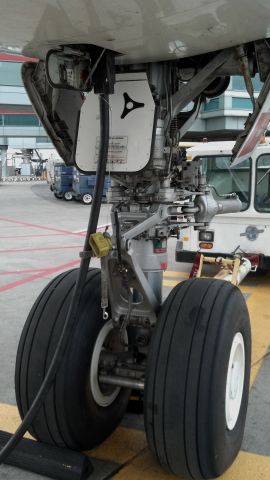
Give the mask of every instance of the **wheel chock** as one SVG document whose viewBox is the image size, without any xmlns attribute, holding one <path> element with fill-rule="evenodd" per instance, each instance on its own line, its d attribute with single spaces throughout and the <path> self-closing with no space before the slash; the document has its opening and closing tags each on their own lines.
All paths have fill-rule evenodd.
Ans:
<svg viewBox="0 0 270 480">
<path fill-rule="evenodd" d="M 86 480 L 93 470 L 92 464 L 90 460 L 85 454 L 64 448 L 49 445 L 28 439 L 22 439 L 18 444 L 14 451 L 7 458 L 4 463 L 21 469 L 26 470 L 58 480 Z M 0 449 L 5 445 L 12 435 L 8 432 L 0 431 Z"/>
</svg>

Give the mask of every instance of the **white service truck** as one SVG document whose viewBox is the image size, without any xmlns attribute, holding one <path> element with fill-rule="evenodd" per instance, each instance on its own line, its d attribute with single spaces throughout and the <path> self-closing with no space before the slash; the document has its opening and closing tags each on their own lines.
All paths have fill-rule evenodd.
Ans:
<svg viewBox="0 0 270 480">
<path fill-rule="evenodd" d="M 225 214 L 214 217 L 207 230 L 201 231 L 189 227 L 181 230 L 181 235 L 176 250 L 176 260 L 180 262 L 193 262 L 198 251 L 211 256 L 222 256 L 237 253 L 241 253 L 259 256 L 259 267 L 265 269 L 270 268 L 270 144 L 267 140 L 255 148 L 250 157 L 231 169 L 231 158 L 234 142 L 229 141 L 202 143 L 188 149 L 187 156 L 188 160 L 201 159 L 202 171 L 206 176 L 207 183 L 212 186 L 217 196 L 235 192 L 242 202 L 242 212 Z"/>
</svg>

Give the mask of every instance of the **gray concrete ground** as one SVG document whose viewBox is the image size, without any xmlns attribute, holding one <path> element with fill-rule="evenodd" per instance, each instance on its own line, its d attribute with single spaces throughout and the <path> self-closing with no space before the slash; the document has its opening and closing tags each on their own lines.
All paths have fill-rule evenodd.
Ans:
<svg viewBox="0 0 270 480">
<path fill-rule="evenodd" d="M 83 231 L 87 225 L 90 207 L 77 202 L 68 202 L 56 199 L 46 184 L 31 184 L 27 183 L 9 184 L 5 183 L 0 186 L 1 211 L 0 216 L 0 284 L 1 304 L 0 373 L 0 402 L 15 403 L 13 380 L 15 356 L 20 334 L 28 313 L 37 296 L 49 280 L 65 269 L 74 268 L 77 264 L 84 241 Z M 101 225 L 107 224 L 110 220 L 108 205 L 103 204 L 99 221 Z M 18 282 L 20 286 L 14 287 L 14 282 Z"/>
<path fill-rule="evenodd" d="M 84 242 L 83 230 L 86 228 L 90 207 L 76 202 L 67 202 L 55 199 L 45 183 L 20 183 L 18 184 L 0 184 L 0 217 L 0 364 L 0 403 L 15 404 L 14 383 L 14 370 L 17 346 L 26 317 L 37 296 L 48 281 L 64 269 L 72 268 L 77 265 L 79 254 Z M 269 390 L 270 358 L 266 357 L 251 392 L 247 425 L 243 449 L 270 456 L 270 437 Z M 23 472 L 8 466 L 0 466 L 0 480 L 36 480 L 44 478 L 33 474 Z M 102 466 L 97 460 L 95 464 L 95 476 L 90 478 L 100 480 L 109 477 L 118 465 L 107 463 Z M 99 221 L 101 225 L 110 223 L 109 207 L 103 204 Z M 175 240 L 171 240 L 169 252 L 170 270 L 179 270 L 179 266 L 174 263 L 174 246 Z M 142 417 L 136 417 L 137 428 L 142 428 Z M 124 420 L 126 425 L 132 424 L 132 418 L 128 417 Z M 181 272 L 189 267 L 181 264 Z M 165 287 L 166 295 L 171 287 Z M 253 433 L 260 431 L 259 438 Z"/>
</svg>

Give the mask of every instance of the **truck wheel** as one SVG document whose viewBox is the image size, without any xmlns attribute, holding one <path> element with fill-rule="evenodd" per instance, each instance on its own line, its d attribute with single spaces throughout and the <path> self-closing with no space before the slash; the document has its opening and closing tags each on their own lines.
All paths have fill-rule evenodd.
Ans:
<svg viewBox="0 0 270 480">
<path fill-rule="evenodd" d="M 39 441 L 76 450 L 87 450 L 101 443 L 117 426 L 125 413 L 130 391 L 126 389 L 99 384 L 98 377 L 99 359 L 101 351 L 110 350 L 110 355 L 119 347 L 118 334 L 110 321 L 104 322 L 100 305 L 101 288 L 100 271 L 92 268 L 88 274 L 81 302 L 79 320 L 56 377 L 55 383 L 48 394 L 41 410 L 33 422 L 30 433 Z M 23 330 L 19 344 L 16 361 L 15 380 L 16 398 L 20 414 L 23 419 L 38 391 L 48 369 L 64 324 L 76 279 L 77 271 L 71 270 L 61 274 L 49 283 L 37 299 L 30 312 Z"/>
<path fill-rule="evenodd" d="M 64 199 L 67 201 L 71 201 L 73 199 L 73 195 L 71 191 L 66 191 L 64 194 Z"/>
<path fill-rule="evenodd" d="M 174 288 L 163 305 L 151 342 L 150 350 L 147 362 L 144 412 L 147 437 L 151 451 L 164 468 L 181 477 L 196 479 L 207 479 L 219 476 L 231 465 L 240 448 L 243 436 L 248 400 L 251 353 L 251 338 L 249 317 L 244 298 L 238 288 L 224 281 L 213 279 L 194 279 L 185 281 Z"/>
<path fill-rule="evenodd" d="M 64 196 L 60 193 L 54 192 L 54 196 L 58 199 L 62 199 L 63 197 Z"/>
<path fill-rule="evenodd" d="M 92 203 L 93 198 L 91 194 L 87 193 L 82 196 L 82 201 L 83 203 L 88 205 Z"/>
</svg>

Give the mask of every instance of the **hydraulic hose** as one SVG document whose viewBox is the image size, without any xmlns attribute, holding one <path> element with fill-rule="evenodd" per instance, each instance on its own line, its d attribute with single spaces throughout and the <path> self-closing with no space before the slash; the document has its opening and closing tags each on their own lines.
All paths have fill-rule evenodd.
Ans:
<svg viewBox="0 0 270 480">
<path fill-rule="evenodd" d="M 96 174 L 96 183 L 94 191 L 93 201 L 89 219 L 83 252 L 76 282 L 72 295 L 71 301 L 64 326 L 53 357 L 42 384 L 31 406 L 19 427 L 0 452 L 0 464 L 3 463 L 22 438 L 31 425 L 43 404 L 46 397 L 52 386 L 62 361 L 72 333 L 78 321 L 79 306 L 89 267 L 91 255 L 91 248 L 89 244 L 89 236 L 96 231 L 101 206 L 109 144 L 109 102 L 108 95 L 101 94 L 99 98 L 100 106 L 100 138 L 99 157 Z"/>
</svg>

